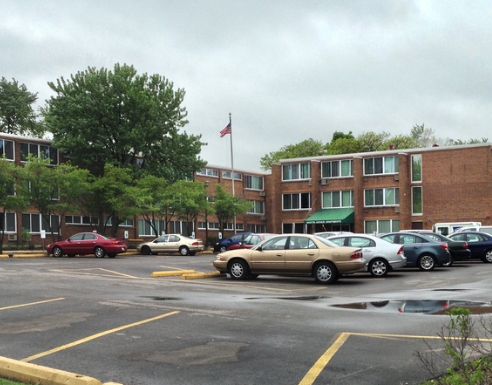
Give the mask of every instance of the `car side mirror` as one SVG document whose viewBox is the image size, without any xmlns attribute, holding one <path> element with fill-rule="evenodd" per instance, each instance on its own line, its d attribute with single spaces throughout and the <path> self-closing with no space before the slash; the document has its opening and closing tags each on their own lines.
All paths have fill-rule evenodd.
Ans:
<svg viewBox="0 0 492 385">
<path fill-rule="evenodd" d="M 262 246 L 260 246 L 255 249 L 258 251 L 262 251 L 262 249 L 263 251 Z"/>
</svg>

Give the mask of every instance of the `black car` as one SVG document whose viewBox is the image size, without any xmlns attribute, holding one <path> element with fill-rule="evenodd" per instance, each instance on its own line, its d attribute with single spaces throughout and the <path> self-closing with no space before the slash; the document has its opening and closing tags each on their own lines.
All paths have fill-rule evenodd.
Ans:
<svg viewBox="0 0 492 385">
<path fill-rule="evenodd" d="M 476 259 L 481 259 L 483 262 L 492 263 L 492 235 L 487 233 L 479 232 L 465 231 L 461 232 L 455 233 L 449 236 L 450 239 L 457 241 L 466 241 L 471 252 L 471 258 Z"/>
</svg>

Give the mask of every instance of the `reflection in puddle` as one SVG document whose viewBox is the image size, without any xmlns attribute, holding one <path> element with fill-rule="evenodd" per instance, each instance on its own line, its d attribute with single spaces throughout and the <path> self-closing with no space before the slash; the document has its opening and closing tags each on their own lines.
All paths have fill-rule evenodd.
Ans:
<svg viewBox="0 0 492 385">
<path fill-rule="evenodd" d="M 350 309 L 376 311 L 399 313 L 413 313 L 436 314 L 446 314 L 450 308 L 465 308 L 470 310 L 472 314 L 477 314 L 492 313 L 492 302 L 449 300 L 386 300 L 388 301 L 360 302 L 332 305 L 341 308 Z"/>
</svg>

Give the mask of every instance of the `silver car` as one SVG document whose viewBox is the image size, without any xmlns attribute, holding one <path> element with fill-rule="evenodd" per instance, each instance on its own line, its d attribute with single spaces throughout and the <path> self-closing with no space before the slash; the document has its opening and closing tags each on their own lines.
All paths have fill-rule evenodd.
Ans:
<svg viewBox="0 0 492 385">
<path fill-rule="evenodd" d="M 386 276 L 389 271 L 406 266 L 407 260 L 404 254 L 404 250 L 402 245 L 393 244 L 380 238 L 366 234 L 346 234 L 342 235 L 337 235 L 326 238 L 339 246 L 358 247 L 362 249 L 363 257 L 366 261 L 365 271 L 369 271 L 372 276 L 379 277 Z"/>
</svg>

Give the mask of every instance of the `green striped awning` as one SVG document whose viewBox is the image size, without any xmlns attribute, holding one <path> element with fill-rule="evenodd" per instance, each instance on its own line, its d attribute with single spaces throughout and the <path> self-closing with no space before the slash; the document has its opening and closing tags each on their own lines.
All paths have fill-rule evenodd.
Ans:
<svg viewBox="0 0 492 385">
<path fill-rule="evenodd" d="M 354 210 L 351 208 L 336 208 L 332 209 L 320 209 L 310 216 L 303 221 L 307 224 L 325 224 L 336 223 L 347 224 L 354 223 Z"/>
</svg>

